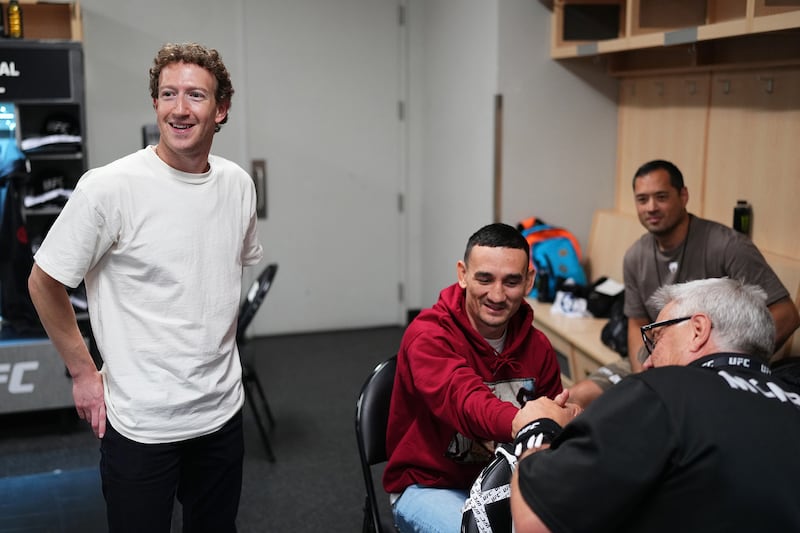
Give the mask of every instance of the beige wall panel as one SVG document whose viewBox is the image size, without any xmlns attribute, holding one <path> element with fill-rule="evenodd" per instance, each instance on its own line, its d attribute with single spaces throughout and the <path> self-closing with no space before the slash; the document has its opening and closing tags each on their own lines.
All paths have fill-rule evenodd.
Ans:
<svg viewBox="0 0 800 533">
<path fill-rule="evenodd" d="M 667 159 L 676 164 L 681 170 L 690 193 L 689 209 L 700 216 L 703 212 L 702 186 L 708 110 L 710 76 L 706 74 L 631 78 L 622 81 L 620 85 L 619 123 L 618 130 L 618 156 L 616 210 L 635 215 L 631 183 L 632 177 L 638 167 L 645 162 L 655 159 Z"/>
<path fill-rule="evenodd" d="M 596 210 L 594 216 L 588 250 L 588 274 L 591 280 L 596 281 L 600 276 L 605 276 L 623 283 L 623 258 L 626 251 L 645 231 L 636 216 L 609 210 Z"/>
<path fill-rule="evenodd" d="M 728 225 L 732 223 L 732 211 L 737 199 L 747 199 L 753 207 L 753 239 L 761 249 L 789 257 L 800 257 L 800 239 L 796 236 L 800 223 L 800 68 L 757 72 L 717 73 L 713 77 L 709 127 L 705 198 L 705 216 Z"/>
</svg>

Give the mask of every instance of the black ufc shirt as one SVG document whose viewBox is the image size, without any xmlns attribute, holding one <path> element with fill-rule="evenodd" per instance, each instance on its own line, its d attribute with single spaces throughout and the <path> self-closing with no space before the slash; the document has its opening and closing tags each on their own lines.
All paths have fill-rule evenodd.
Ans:
<svg viewBox="0 0 800 533">
<path fill-rule="evenodd" d="M 713 531 L 800 531 L 800 387 L 771 374 L 761 360 L 738 354 L 717 354 L 700 359 L 685 367 L 673 366 L 653 369 L 628 377 L 597 399 L 554 440 L 550 449 L 533 454 L 518 464 L 521 496 L 551 530 L 558 532 L 634 531 L 638 532 Z"/>
</svg>

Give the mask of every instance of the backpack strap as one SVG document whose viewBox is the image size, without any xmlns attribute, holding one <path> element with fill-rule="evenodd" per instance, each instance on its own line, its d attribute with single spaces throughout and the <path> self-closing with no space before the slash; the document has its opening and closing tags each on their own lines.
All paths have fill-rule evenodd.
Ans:
<svg viewBox="0 0 800 533">
<path fill-rule="evenodd" d="M 516 228 L 521 232 L 531 228 L 538 225 L 547 225 L 543 220 L 533 216 L 527 218 L 522 220 L 517 224 Z"/>
</svg>

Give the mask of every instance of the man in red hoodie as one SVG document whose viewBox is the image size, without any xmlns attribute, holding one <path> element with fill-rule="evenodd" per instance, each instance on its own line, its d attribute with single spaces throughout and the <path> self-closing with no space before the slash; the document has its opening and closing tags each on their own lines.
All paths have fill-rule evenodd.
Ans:
<svg viewBox="0 0 800 533">
<path fill-rule="evenodd" d="M 518 412 L 525 401 L 543 396 L 553 399 L 562 391 L 560 371 L 554 350 L 545 335 L 532 327 L 533 311 L 524 300 L 533 283 L 535 273 L 530 263 L 528 244 L 519 231 L 507 224 L 491 224 L 480 229 L 469 239 L 463 260 L 457 262 L 458 282 L 442 291 L 436 304 L 423 312 L 408 326 L 401 343 L 388 423 L 387 440 L 388 463 L 383 476 L 384 489 L 390 494 L 395 522 L 401 532 L 414 531 L 456 532 L 460 529 L 461 511 L 473 481 L 492 458 L 496 443 L 511 442 L 523 421 Z"/>
</svg>

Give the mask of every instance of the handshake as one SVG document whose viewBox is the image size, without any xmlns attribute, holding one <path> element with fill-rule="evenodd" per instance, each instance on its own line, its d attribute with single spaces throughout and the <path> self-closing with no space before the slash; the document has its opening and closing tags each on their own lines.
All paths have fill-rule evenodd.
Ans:
<svg viewBox="0 0 800 533">
<path fill-rule="evenodd" d="M 533 422 L 542 419 L 548 419 L 554 423 L 551 427 L 556 426 L 563 427 L 580 414 L 583 410 L 578 404 L 569 402 L 569 390 L 565 389 L 552 400 L 546 397 L 541 397 L 534 400 L 526 402 L 524 406 L 518 411 L 512 422 L 512 436 L 519 441 L 520 432 Z"/>
</svg>

